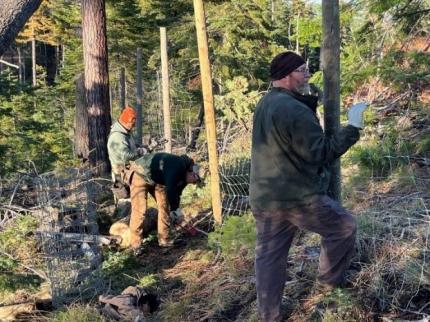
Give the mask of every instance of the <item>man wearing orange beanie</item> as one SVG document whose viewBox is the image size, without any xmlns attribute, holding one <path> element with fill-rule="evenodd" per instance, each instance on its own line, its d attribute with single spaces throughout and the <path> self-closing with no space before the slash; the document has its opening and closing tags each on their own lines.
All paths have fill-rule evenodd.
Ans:
<svg viewBox="0 0 430 322">
<path fill-rule="evenodd" d="M 124 173 L 126 168 L 131 160 L 134 160 L 145 153 L 145 148 L 137 148 L 131 132 L 135 126 L 137 117 L 137 111 L 132 107 L 128 106 L 123 109 L 120 115 L 118 121 L 113 124 L 109 136 L 107 145 L 110 163 L 111 163 L 114 182 L 122 182 L 122 176 Z"/>
</svg>

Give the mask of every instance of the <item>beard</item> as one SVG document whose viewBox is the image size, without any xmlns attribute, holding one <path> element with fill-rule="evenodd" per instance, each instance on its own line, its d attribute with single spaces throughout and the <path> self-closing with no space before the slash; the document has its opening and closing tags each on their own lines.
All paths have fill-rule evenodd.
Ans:
<svg viewBox="0 0 430 322">
<path fill-rule="evenodd" d="M 305 82 L 300 86 L 298 86 L 297 91 L 299 94 L 306 95 L 310 95 L 311 93 L 311 89 L 309 84 L 307 81 Z"/>
</svg>

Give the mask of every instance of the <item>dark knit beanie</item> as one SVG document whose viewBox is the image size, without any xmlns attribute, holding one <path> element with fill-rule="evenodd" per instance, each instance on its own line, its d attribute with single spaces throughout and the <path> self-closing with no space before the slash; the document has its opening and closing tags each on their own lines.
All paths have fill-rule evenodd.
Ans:
<svg viewBox="0 0 430 322">
<path fill-rule="evenodd" d="M 304 59 L 300 56 L 293 52 L 285 52 L 277 55 L 272 61 L 270 67 L 270 76 L 272 80 L 278 80 L 283 78 L 305 63 Z"/>
<path fill-rule="evenodd" d="M 192 171 L 194 163 L 194 160 L 186 155 L 181 155 L 180 158 L 181 158 L 184 165 L 187 170 L 188 171 Z"/>
</svg>

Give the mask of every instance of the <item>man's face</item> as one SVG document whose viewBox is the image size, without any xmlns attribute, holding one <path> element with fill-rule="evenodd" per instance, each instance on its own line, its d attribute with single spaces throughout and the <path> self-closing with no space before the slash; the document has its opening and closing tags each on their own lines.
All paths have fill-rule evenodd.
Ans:
<svg viewBox="0 0 430 322">
<path fill-rule="evenodd" d="M 188 183 L 195 184 L 199 182 L 200 181 L 200 177 L 199 176 L 196 172 L 192 171 L 187 171 L 186 176 L 186 182 Z"/>
<path fill-rule="evenodd" d="M 306 88 L 311 75 L 305 64 L 303 64 L 288 75 L 285 78 L 286 83 L 286 87 L 290 90 L 299 93 L 303 93 L 305 89 Z"/>
<path fill-rule="evenodd" d="M 133 118 L 130 120 L 131 121 L 125 124 L 123 124 L 126 129 L 128 130 L 132 130 L 135 126 L 136 122 L 136 118 Z"/>
</svg>

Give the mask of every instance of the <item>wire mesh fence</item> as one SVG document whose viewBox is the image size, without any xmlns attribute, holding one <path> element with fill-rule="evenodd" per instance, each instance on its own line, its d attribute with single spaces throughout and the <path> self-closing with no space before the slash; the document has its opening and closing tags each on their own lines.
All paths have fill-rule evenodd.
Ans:
<svg viewBox="0 0 430 322">
<path fill-rule="evenodd" d="M 3 192 L 0 196 L 3 200 L 8 200 L 8 203 L 2 203 L 0 211 L 1 216 L 0 231 L 5 231 L 12 226 L 19 218 L 30 217 L 35 219 L 36 225 L 36 230 L 33 235 L 24 237 L 35 241 L 26 242 L 26 251 L 31 253 L 30 257 L 23 255 L 22 250 L 18 250 L 15 255 L 8 245 L 2 245 L 0 250 L 10 258 L 21 261 L 26 269 L 48 281 L 51 289 L 52 303 L 56 307 L 94 296 L 104 289 L 104 281 L 100 273 L 100 266 L 102 259 L 94 201 L 94 184 L 89 171 L 80 169 L 69 169 L 59 173 L 52 172 L 39 175 L 34 171 L 21 175 L 13 180 L 2 181 Z"/>
<path fill-rule="evenodd" d="M 366 155 L 367 167 L 360 169 L 352 165 L 356 162 L 357 151 L 351 153 L 345 158 L 344 162 L 350 165 L 351 172 L 344 174 L 344 191 L 346 204 L 354 205 L 359 225 L 358 236 L 358 252 L 357 261 L 361 268 L 355 279 L 356 286 L 369 290 L 369 295 L 377 299 L 381 310 L 395 309 L 401 311 L 420 314 L 430 314 L 430 308 L 428 300 L 430 296 L 430 268 L 429 257 L 430 215 L 429 211 L 430 201 L 430 172 L 428 167 L 423 167 L 415 162 L 408 156 L 384 154 Z M 381 147 L 392 144 L 391 140 L 387 141 L 383 139 L 377 144 Z M 371 146 L 371 142 L 365 138 L 361 144 Z M 403 141 L 405 137 L 397 136 L 397 143 Z"/>
<path fill-rule="evenodd" d="M 70 303 L 78 299 L 94 296 L 103 289 L 103 280 L 100 276 L 99 268 L 102 260 L 101 250 L 98 241 L 98 229 L 94 204 L 94 188 L 90 172 L 73 169 L 61 174 L 49 173 L 36 177 L 34 184 L 37 192 L 38 208 L 36 215 L 40 221 L 36 235 L 40 240 L 47 267 L 47 276 L 50 282 L 53 305 L 60 306 L 65 303 Z"/>
</svg>

